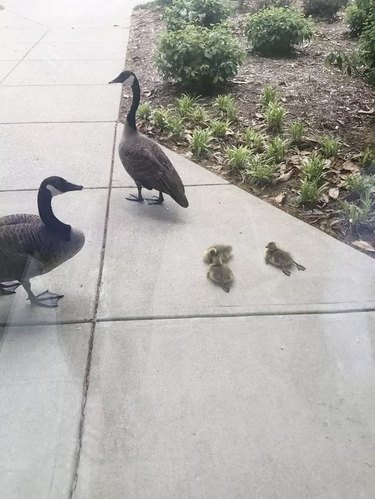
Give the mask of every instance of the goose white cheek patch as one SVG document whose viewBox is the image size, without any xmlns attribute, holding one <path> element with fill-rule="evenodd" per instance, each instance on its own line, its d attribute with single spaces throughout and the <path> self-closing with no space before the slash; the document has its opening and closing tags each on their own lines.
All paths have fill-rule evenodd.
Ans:
<svg viewBox="0 0 375 499">
<path fill-rule="evenodd" d="M 134 77 L 135 76 L 131 75 L 126 79 L 126 83 L 129 83 L 127 84 L 132 85 L 134 81 Z"/>
<path fill-rule="evenodd" d="M 63 193 L 52 185 L 48 184 L 46 187 L 51 193 L 52 197 L 62 194 Z"/>
</svg>

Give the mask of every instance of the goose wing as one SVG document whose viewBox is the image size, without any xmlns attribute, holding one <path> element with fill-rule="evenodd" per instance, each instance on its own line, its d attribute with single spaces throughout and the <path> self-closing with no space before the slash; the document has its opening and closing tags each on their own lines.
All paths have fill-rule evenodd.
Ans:
<svg viewBox="0 0 375 499">
<path fill-rule="evenodd" d="M 135 181 L 141 183 L 146 189 L 155 189 L 171 195 L 173 197 L 180 193 L 184 193 L 184 187 L 181 179 L 171 162 L 158 144 L 143 136 L 139 136 L 137 143 L 131 142 L 125 143 L 125 158 L 124 165 L 129 173 Z"/>
<path fill-rule="evenodd" d="M 0 281 L 15 280 L 20 280 L 26 275 L 30 276 L 39 274 L 43 272 L 44 265 L 38 258 L 43 242 L 43 236 L 44 226 L 40 219 L 37 215 L 32 215 L 20 214 L 0 218 Z"/>
</svg>

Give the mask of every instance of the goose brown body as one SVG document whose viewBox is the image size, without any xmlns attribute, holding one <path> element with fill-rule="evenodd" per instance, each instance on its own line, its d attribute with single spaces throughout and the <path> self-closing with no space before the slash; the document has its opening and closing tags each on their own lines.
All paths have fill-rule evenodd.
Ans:
<svg viewBox="0 0 375 499">
<path fill-rule="evenodd" d="M 149 190 L 154 189 L 169 195 L 182 207 L 187 207 L 188 203 L 182 181 L 180 177 L 169 159 L 158 144 L 138 132 L 125 123 L 124 130 L 119 146 L 119 155 L 125 169 L 137 184 L 141 184 L 145 188 Z"/>
<path fill-rule="evenodd" d="M 49 232 L 39 216 L 31 214 L 17 214 L 0 218 L 0 282 L 28 280 L 33 277 L 47 273 L 74 256 L 83 247 L 85 240 L 84 234 L 80 230 L 72 229 L 69 242 L 57 237 Z"/>
<path fill-rule="evenodd" d="M 62 222 L 55 217 L 51 205 L 52 197 L 70 191 L 81 190 L 82 186 L 73 184 L 60 177 L 48 177 L 41 183 L 38 193 L 38 204 L 39 216 L 34 214 L 14 214 L 6 216 L 0 218 L 0 294 L 12 294 L 19 284 L 5 284 L 11 281 L 18 281 L 25 289 L 31 302 L 40 306 L 49 307 L 56 307 L 59 299 L 64 296 L 47 291 L 37 296 L 33 294 L 29 280 L 34 277 L 49 272 L 75 255 L 83 247 L 85 240 L 84 233 Z"/>
<path fill-rule="evenodd" d="M 141 189 L 143 187 L 149 190 L 155 189 L 159 191 L 159 201 L 152 204 L 158 204 L 163 202 L 163 198 L 162 193 L 169 194 L 181 207 L 188 207 L 189 204 L 185 194 L 184 186 L 180 177 L 169 159 L 158 144 L 137 131 L 135 116 L 140 100 L 140 89 L 138 80 L 134 73 L 130 71 L 123 71 L 117 78 L 109 83 L 121 83 L 130 82 L 132 88 L 133 98 L 131 107 L 128 113 L 121 140 L 119 146 L 119 155 L 122 163 L 126 171 L 133 179 L 137 185 L 138 189 L 138 198 L 134 199 L 142 202 Z"/>
</svg>

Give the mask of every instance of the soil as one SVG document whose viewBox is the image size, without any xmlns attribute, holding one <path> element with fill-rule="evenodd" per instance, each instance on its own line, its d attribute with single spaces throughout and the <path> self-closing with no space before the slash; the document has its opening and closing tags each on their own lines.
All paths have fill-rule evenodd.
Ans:
<svg viewBox="0 0 375 499">
<path fill-rule="evenodd" d="M 283 105 L 288 111 L 285 121 L 284 130 L 293 121 L 302 119 L 308 126 L 307 140 L 297 149 L 289 150 L 287 160 L 280 165 L 280 174 L 292 171 L 287 181 L 279 181 L 274 185 L 261 189 L 245 182 L 243 176 L 231 173 L 226 165 L 223 152 L 226 145 L 233 143 L 236 136 L 229 136 L 226 144 L 218 144 L 207 159 L 193 158 L 196 162 L 222 176 L 233 183 L 314 226 L 349 244 L 359 240 L 365 241 L 374 247 L 368 254 L 375 256 L 375 220 L 350 230 L 342 214 L 342 200 L 354 201 L 342 187 L 343 179 L 349 174 L 360 170 L 359 161 L 360 153 L 367 146 L 375 146 L 375 106 L 374 89 L 358 78 L 351 78 L 334 69 L 324 67 L 324 58 L 330 52 L 339 50 L 347 53 L 355 49 L 357 42 L 351 38 L 341 15 L 335 22 L 316 21 L 314 39 L 300 47 L 291 58 L 263 58 L 248 51 L 246 58 L 237 75 L 229 85 L 217 93 L 228 93 L 235 98 L 239 111 L 239 121 L 242 127 L 250 126 L 260 130 L 264 130 L 264 121 L 259 100 L 262 89 L 268 84 L 278 88 L 282 98 Z M 136 73 L 141 85 L 141 102 L 149 101 L 152 107 L 175 105 L 175 100 L 184 91 L 171 81 L 164 81 L 154 64 L 158 37 L 165 28 L 161 14 L 163 9 L 151 5 L 134 10 L 132 20 L 126 60 L 126 67 Z M 327 160 L 327 192 L 316 206 L 304 207 L 296 203 L 296 191 L 300 182 L 298 160 L 317 149 L 319 136 L 329 133 L 340 139 L 342 145 L 338 157 Z M 141 131 L 166 146 L 191 158 L 187 140 L 176 139 L 170 134 L 157 130 L 148 123 L 137 120 Z M 235 33 L 245 45 L 244 22 L 248 13 L 236 13 L 231 21 Z M 131 103 L 131 91 L 125 86 L 120 111 L 120 121 L 124 122 Z M 201 102 L 208 110 L 215 96 L 203 98 Z M 328 189 L 339 188 L 339 195 L 336 200 L 336 194 Z M 373 202 L 373 214 L 375 219 L 375 207 Z"/>
</svg>

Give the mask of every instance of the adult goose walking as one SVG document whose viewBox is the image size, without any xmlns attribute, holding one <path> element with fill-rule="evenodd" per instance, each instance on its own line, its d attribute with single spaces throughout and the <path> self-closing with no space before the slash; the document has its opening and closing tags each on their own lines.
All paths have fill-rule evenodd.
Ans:
<svg viewBox="0 0 375 499">
<path fill-rule="evenodd" d="M 9 294 L 14 293 L 16 288 L 21 284 L 27 292 L 30 303 L 45 307 L 57 307 L 59 299 L 64 296 L 46 291 L 36 296 L 31 290 L 30 279 L 49 272 L 74 256 L 83 247 L 85 238 L 83 233 L 62 222 L 55 217 L 51 205 L 52 197 L 70 191 L 82 190 L 82 186 L 73 184 L 60 177 L 48 177 L 41 183 L 38 194 L 38 204 L 39 216 L 32 214 L 15 214 L 0 218 L 0 294 Z M 10 280 L 19 282 L 9 284 Z"/>
<path fill-rule="evenodd" d="M 154 200 L 146 199 L 151 204 L 160 204 L 164 202 L 163 193 L 170 195 L 181 207 L 188 207 L 188 201 L 186 197 L 184 187 L 180 177 L 170 161 L 158 144 L 138 132 L 136 125 L 136 112 L 138 108 L 140 100 L 140 89 L 139 82 L 135 74 L 131 71 L 125 70 L 116 78 L 108 83 L 127 83 L 131 85 L 133 98 L 131 107 L 128 113 L 124 127 L 122 138 L 119 145 L 119 155 L 125 169 L 135 182 L 138 189 L 138 196 L 132 195 L 127 200 L 142 202 L 142 186 L 149 190 L 155 189 L 159 191 L 159 196 Z"/>
</svg>

